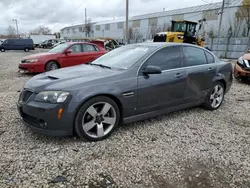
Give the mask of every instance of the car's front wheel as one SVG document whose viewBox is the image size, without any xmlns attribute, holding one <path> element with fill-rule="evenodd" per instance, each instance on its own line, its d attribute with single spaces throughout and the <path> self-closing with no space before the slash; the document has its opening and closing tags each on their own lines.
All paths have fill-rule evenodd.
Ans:
<svg viewBox="0 0 250 188">
<path fill-rule="evenodd" d="M 120 112 L 119 108 L 115 102 L 111 99 L 108 97 L 103 96 L 99 96 L 91 99 L 86 102 L 82 105 L 77 113 L 75 120 L 75 130 L 77 134 L 80 138 L 85 139 L 91 141 L 99 141 L 104 139 L 110 136 L 117 126 L 119 125 L 120 121 Z"/>
<path fill-rule="evenodd" d="M 1 52 L 5 52 L 5 49 L 3 48 L 2 47 Z"/>
<path fill-rule="evenodd" d="M 52 61 L 51 61 L 47 63 L 45 69 L 47 71 L 49 71 L 59 69 L 59 67 L 57 63 L 58 62 Z"/>
<path fill-rule="evenodd" d="M 217 83 L 213 84 L 213 86 L 212 88 L 208 94 L 206 98 L 206 100 L 204 104 L 204 107 L 209 110 L 214 110 L 218 109 L 221 105 L 224 99 L 225 92 L 225 88 L 223 83 L 221 82 L 216 82 Z"/>
</svg>

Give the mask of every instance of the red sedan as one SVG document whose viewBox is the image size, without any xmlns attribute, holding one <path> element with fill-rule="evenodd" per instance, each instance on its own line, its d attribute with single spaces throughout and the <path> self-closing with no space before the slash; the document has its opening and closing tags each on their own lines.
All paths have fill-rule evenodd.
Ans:
<svg viewBox="0 0 250 188">
<path fill-rule="evenodd" d="M 105 49 L 101 47 L 91 43 L 81 42 L 75 42 L 73 43 L 66 43 L 59 45 L 48 52 L 46 53 L 41 53 L 28 56 L 24 57 L 19 65 L 19 69 L 24 71 L 27 72 L 43 72 L 71 66 L 88 63 L 92 61 L 106 53 Z"/>
</svg>

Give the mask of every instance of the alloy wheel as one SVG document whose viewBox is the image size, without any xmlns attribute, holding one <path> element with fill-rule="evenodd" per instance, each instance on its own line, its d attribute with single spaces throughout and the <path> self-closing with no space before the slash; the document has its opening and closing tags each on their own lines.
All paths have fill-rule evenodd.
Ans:
<svg viewBox="0 0 250 188">
<path fill-rule="evenodd" d="M 86 111 L 83 116 L 82 120 L 82 124 L 83 130 L 89 137 L 94 138 L 101 138 L 105 136 L 110 133 L 110 132 L 113 128 L 115 126 L 116 120 L 117 119 L 116 112 L 113 106 L 107 102 L 99 102 L 90 106 Z"/>
<path fill-rule="evenodd" d="M 58 68 L 57 64 L 53 63 L 52 65 L 51 63 L 50 70 L 54 70 L 58 69 Z"/>
<path fill-rule="evenodd" d="M 220 85 L 216 85 L 213 90 L 210 96 L 210 103 L 213 108 L 216 108 L 220 106 L 223 100 L 224 94 L 224 88 Z"/>
</svg>

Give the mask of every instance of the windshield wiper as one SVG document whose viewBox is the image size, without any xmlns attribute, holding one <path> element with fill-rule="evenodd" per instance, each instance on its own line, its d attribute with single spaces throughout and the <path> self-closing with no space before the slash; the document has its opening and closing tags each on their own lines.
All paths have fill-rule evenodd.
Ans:
<svg viewBox="0 0 250 188">
<path fill-rule="evenodd" d="M 111 67 L 101 64 L 99 64 L 89 63 L 89 65 L 99 66 L 99 67 L 111 69 Z"/>
</svg>

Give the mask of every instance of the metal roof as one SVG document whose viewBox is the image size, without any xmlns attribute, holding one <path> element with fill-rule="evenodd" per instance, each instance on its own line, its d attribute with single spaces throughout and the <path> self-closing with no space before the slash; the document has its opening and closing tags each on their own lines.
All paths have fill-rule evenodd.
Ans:
<svg viewBox="0 0 250 188">
<path fill-rule="evenodd" d="M 213 3 L 202 5 L 197 6 L 189 7 L 178 9 L 166 11 L 154 13 L 147 14 L 135 16 L 130 19 L 131 20 L 138 20 L 151 18 L 156 17 L 162 17 L 174 15 L 183 14 L 191 13 L 196 12 L 200 12 L 205 10 L 209 10 L 220 9 L 222 5 L 222 2 L 217 2 L 219 3 Z M 240 6 L 242 2 L 242 0 L 233 0 L 230 4 L 226 4 L 225 7 L 229 7 Z"/>
<path fill-rule="evenodd" d="M 205 10 L 209 10 L 220 9 L 222 5 L 222 2 L 217 2 L 219 3 L 213 3 L 202 5 L 177 9 L 167 11 L 152 13 L 142 15 L 134 16 L 130 18 L 129 17 L 129 21 L 145 19 L 157 17 L 161 17 L 170 16 L 174 15 L 191 13 L 205 11 Z M 95 21 L 93 25 L 100 25 L 116 23 L 121 22 L 125 22 L 125 18 L 121 18 L 117 19 L 104 21 L 96 22 Z M 238 6 L 242 5 L 242 0 L 226 0 L 231 3 L 228 4 L 227 2 L 225 5 L 226 8 Z M 82 26 L 84 26 L 84 24 L 80 24 L 78 25 L 74 25 L 66 27 L 60 30 L 65 30 L 65 29 L 77 27 Z"/>
</svg>

